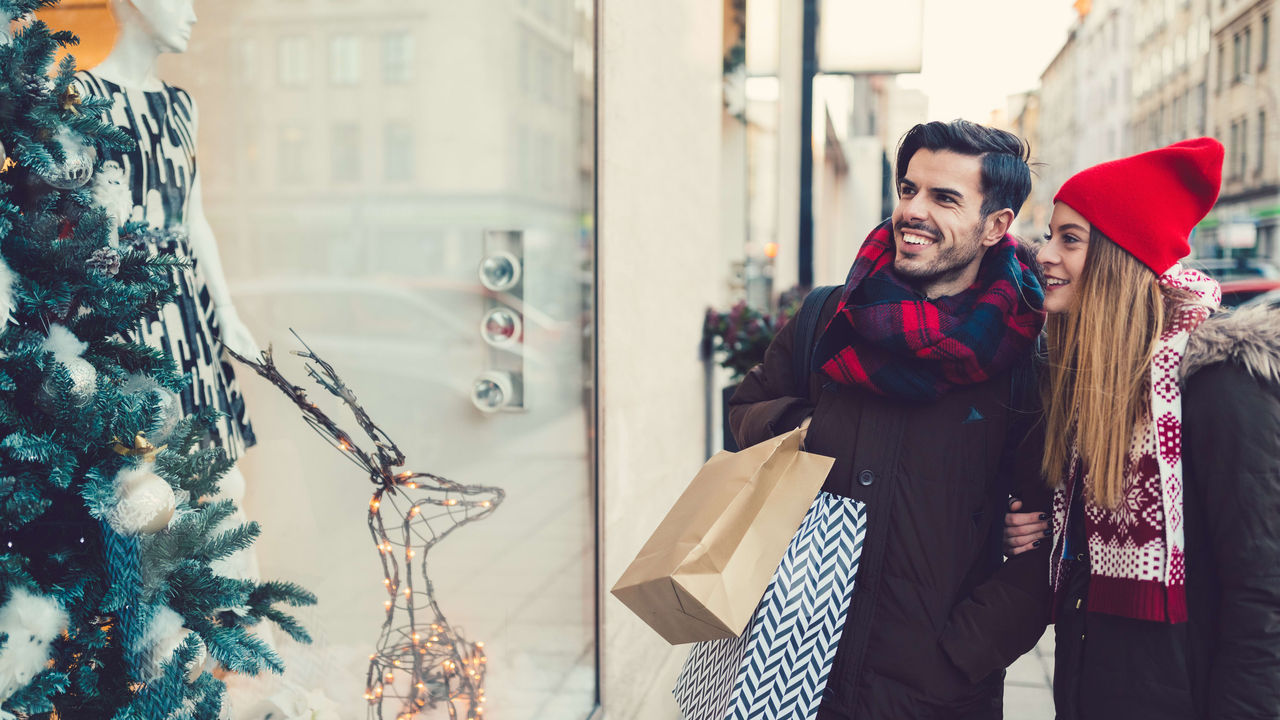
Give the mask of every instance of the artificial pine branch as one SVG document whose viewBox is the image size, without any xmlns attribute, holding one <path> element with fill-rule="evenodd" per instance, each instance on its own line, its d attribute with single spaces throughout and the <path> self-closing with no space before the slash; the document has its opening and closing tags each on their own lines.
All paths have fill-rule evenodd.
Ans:
<svg viewBox="0 0 1280 720">
<path fill-rule="evenodd" d="M 248 632 L 244 626 L 223 627 L 207 621 L 198 623 L 199 627 L 192 628 L 202 637 L 211 656 L 230 671 L 255 675 L 267 668 L 277 674 L 283 673 L 284 667 L 277 654 L 272 650 L 258 637 Z"/>
<path fill-rule="evenodd" d="M 0 448 L 6 450 L 9 457 L 20 462 L 48 463 L 59 454 L 61 446 L 52 437 L 34 435 L 20 430 L 12 433 L 0 441 Z"/>
<path fill-rule="evenodd" d="M 66 690 L 71 681 L 66 673 L 53 670 L 43 670 L 29 684 L 12 695 L 4 705 L 11 712 L 32 715 L 52 712 L 55 708 L 49 698 Z"/>
<path fill-rule="evenodd" d="M 0 12 L 13 18 L 20 18 L 24 16 L 46 7 L 51 7 L 57 4 L 58 0 L 0 0 Z"/>
<path fill-rule="evenodd" d="M 259 613 L 264 618 L 274 622 L 296 641 L 309 644 L 312 640 L 309 634 L 294 618 L 271 606 L 280 602 L 296 607 L 316 604 L 316 598 L 312 593 L 292 583 L 268 582 L 259 585 L 250 595 L 247 605 L 251 613 Z"/>
<path fill-rule="evenodd" d="M 251 522 L 232 529 L 225 531 L 202 543 L 196 552 L 196 556 L 206 562 L 227 558 L 237 552 L 248 549 L 261 534 L 260 526 L 255 522 Z"/>
</svg>

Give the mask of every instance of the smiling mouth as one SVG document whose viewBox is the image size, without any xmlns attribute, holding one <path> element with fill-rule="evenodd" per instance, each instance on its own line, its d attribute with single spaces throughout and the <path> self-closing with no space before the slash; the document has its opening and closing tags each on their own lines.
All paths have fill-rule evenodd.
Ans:
<svg viewBox="0 0 1280 720">
<path fill-rule="evenodd" d="M 1045 286 L 1050 289 L 1061 287 L 1069 284 L 1071 281 L 1050 277 L 1045 277 Z"/>
<path fill-rule="evenodd" d="M 935 239 L 918 233 L 917 231 L 900 230 L 903 242 L 907 245 L 916 246 L 926 246 L 936 243 Z"/>
</svg>

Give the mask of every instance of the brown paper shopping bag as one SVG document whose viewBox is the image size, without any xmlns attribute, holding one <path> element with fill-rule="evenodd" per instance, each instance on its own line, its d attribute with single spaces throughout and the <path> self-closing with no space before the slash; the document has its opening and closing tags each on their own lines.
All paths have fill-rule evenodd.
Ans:
<svg viewBox="0 0 1280 720">
<path fill-rule="evenodd" d="M 801 451 L 804 429 L 798 429 L 737 452 L 721 452 L 707 461 L 615 585 L 611 592 L 671 644 L 736 637 L 744 630 L 790 542 L 833 465 L 833 459 Z"/>
</svg>

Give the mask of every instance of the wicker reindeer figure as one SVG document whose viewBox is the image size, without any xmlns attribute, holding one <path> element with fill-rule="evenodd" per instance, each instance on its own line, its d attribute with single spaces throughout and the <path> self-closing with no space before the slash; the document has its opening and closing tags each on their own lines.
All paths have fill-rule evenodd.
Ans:
<svg viewBox="0 0 1280 720">
<path fill-rule="evenodd" d="M 504 490 L 494 487 L 463 485 L 430 473 L 399 471 L 406 459 L 397 446 L 372 420 L 331 365 L 307 349 L 293 353 L 311 362 L 306 367 L 311 379 L 346 404 L 374 448 L 366 451 L 309 399 L 304 389 L 289 382 L 275 365 L 270 348 L 256 361 L 231 353 L 278 388 L 300 408 L 305 422 L 365 472 L 375 488 L 368 509 L 368 525 L 382 562 L 387 593 L 386 618 L 367 673 L 366 697 L 370 719 L 408 720 L 443 703 L 451 720 L 481 718 L 485 701 L 483 685 L 486 659 L 482 643 L 468 641 L 450 626 L 436 600 L 426 561 L 430 549 L 458 527 L 489 516 L 503 500 Z M 399 706 L 392 715 L 383 715 L 388 701 Z"/>
</svg>

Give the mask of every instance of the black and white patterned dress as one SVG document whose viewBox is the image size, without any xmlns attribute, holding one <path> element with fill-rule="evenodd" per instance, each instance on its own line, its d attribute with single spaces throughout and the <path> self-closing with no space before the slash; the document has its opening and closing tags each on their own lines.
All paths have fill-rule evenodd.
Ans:
<svg viewBox="0 0 1280 720">
<path fill-rule="evenodd" d="M 111 98 L 110 120 L 138 142 L 136 149 L 126 152 L 112 151 L 104 160 L 120 163 L 133 201 L 131 221 L 143 221 L 159 232 L 138 240 L 150 254 L 169 254 L 192 261 L 190 267 L 171 271 L 179 292 L 177 299 L 141 322 L 139 341 L 171 353 L 180 371 L 189 375 L 191 382 L 181 395 L 184 415 L 205 408 L 213 408 L 224 414 L 213 427 L 212 438 L 234 460 L 256 441 L 231 364 L 224 356 L 210 292 L 190 250 L 188 235 L 188 207 L 196 174 L 195 120 L 191 98 L 184 90 L 165 84 L 161 90 L 149 91 L 126 88 L 82 70 L 76 77 L 82 95 Z"/>
</svg>

